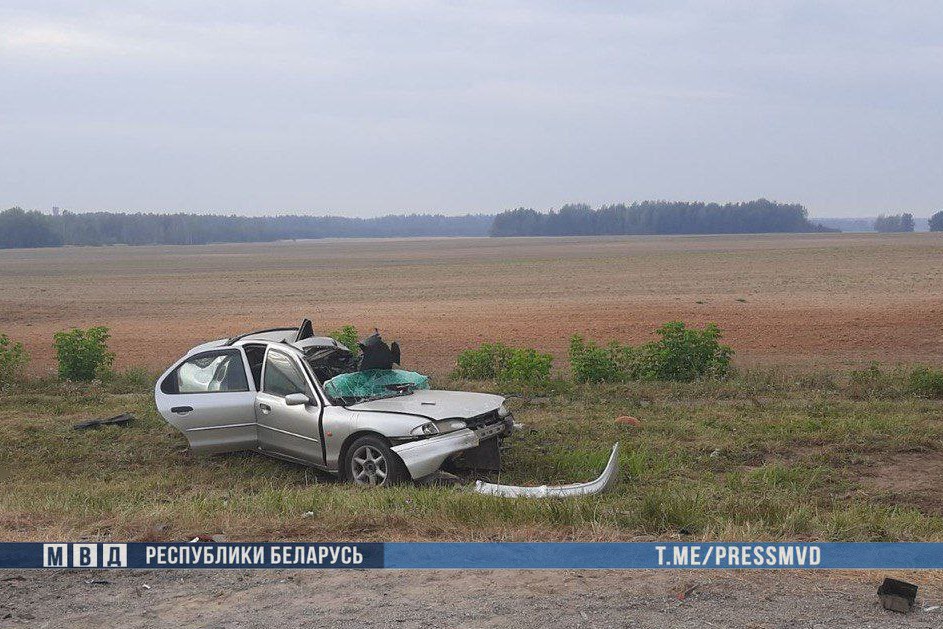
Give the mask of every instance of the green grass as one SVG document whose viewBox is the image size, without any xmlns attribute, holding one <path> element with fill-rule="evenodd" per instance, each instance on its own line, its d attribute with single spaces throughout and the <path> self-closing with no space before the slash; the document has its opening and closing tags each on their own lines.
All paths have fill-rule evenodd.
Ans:
<svg viewBox="0 0 943 629">
<path fill-rule="evenodd" d="M 192 456 L 183 437 L 164 423 L 153 408 L 150 377 L 140 372 L 122 374 L 106 384 L 66 385 L 51 381 L 27 381 L 0 396 L 0 539 L 188 539 L 197 535 L 224 534 L 233 539 L 409 540 L 621 540 L 645 538 L 863 540 L 943 540 L 943 512 L 936 497 L 915 491 L 891 491 L 873 482 L 882 466 L 915 453 L 943 458 L 943 403 L 896 391 L 892 398 L 862 393 L 860 385 L 844 374 L 750 371 L 721 382 L 579 385 L 557 380 L 522 392 L 507 384 L 438 380 L 436 386 L 525 394 L 509 402 L 525 428 L 509 440 L 501 483 L 538 484 L 590 480 L 602 469 L 613 441 L 622 442 L 621 483 L 614 493 L 571 500 L 512 500 L 480 496 L 455 487 L 409 485 L 385 490 L 366 490 L 338 483 L 330 475 L 249 453 L 207 457 Z M 138 419 L 128 426 L 74 431 L 73 422 L 131 411 Z M 620 414 L 639 418 L 641 429 L 614 422 Z"/>
</svg>

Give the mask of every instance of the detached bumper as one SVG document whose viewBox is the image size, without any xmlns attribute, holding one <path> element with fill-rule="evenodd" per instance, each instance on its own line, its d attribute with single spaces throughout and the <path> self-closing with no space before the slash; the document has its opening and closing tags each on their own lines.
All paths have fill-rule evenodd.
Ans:
<svg viewBox="0 0 943 629">
<path fill-rule="evenodd" d="M 414 480 L 427 476 L 439 470 L 445 460 L 452 455 L 479 445 L 479 436 L 473 431 L 468 428 L 421 440 L 411 441 L 391 448 L 403 461 Z"/>
<path fill-rule="evenodd" d="M 516 498 L 521 497 L 539 498 L 552 497 L 572 497 L 602 493 L 614 487 L 619 482 L 619 442 L 613 446 L 607 465 L 601 475 L 596 479 L 590 482 L 556 486 L 527 487 L 495 484 L 477 481 L 474 491 L 487 495 Z"/>
</svg>

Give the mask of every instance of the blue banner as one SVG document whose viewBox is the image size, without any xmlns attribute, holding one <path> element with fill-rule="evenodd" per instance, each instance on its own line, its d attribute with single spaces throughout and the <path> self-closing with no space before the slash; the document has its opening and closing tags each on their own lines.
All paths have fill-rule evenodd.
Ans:
<svg viewBox="0 0 943 629">
<path fill-rule="evenodd" d="M 697 543 L 658 542 L 640 543 L 311 543 L 307 542 L 225 543 L 47 543 L 31 542 L 27 543 L 0 543 L 0 569 L 78 568 L 179 569 L 483 569 L 943 569 L 943 543 L 804 543 L 711 542 Z"/>
</svg>

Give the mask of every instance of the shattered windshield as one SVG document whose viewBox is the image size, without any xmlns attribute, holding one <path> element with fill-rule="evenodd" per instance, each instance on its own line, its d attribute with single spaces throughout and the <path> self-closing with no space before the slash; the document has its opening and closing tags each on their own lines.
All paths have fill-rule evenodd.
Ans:
<svg viewBox="0 0 943 629">
<path fill-rule="evenodd" d="M 428 377 L 418 373 L 399 369 L 368 369 L 338 375 L 325 382 L 323 386 L 325 394 L 337 403 L 348 405 L 366 401 L 410 394 L 417 389 L 430 389 Z"/>
</svg>

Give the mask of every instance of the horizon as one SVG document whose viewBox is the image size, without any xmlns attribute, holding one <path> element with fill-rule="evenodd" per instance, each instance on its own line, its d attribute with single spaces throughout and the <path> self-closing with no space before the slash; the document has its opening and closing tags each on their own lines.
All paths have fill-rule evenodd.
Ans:
<svg viewBox="0 0 943 629">
<path fill-rule="evenodd" d="M 509 208 L 491 211 L 452 213 L 437 211 L 419 211 L 407 210 L 362 216 L 330 212 L 310 211 L 277 211 L 270 213 L 239 212 L 220 210 L 151 210 L 79 209 L 56 206 L 45 208 L 31 208 L 14 204 L 3 209 L 18 207 L 27 211 L 37 211 L 45 215 L 53 215 L 53 207 L 62 212 L 71 212 L 77 214 L 101 213 L 124 214 L 151 214 L 155 215 L 188 214 L 203 216 L 233 216 L 249 218 L 271 218 L 291 216 L 322 218 L 371 219 L 391 217 L 399 217 L 415 215 L 422 216 L 441 216 L 454 218 L 468 216 L 492 216 L 518 208 Z M 813 214 L 809 209 L 808 216 L 809 221 L 822 220 L 872 220 L 881 215 L 896 215 L 906 213 L 912 214 L 915 219 L 928 220 L 935 211 L 925 215 L 904 210 L 879 212 L 871 214 L 846 215 L 842 216 Z M 542 213 L 557 211 L 566 203 L 548 209 L 530 208 Z M 727 202 L 706 201 L 703 203 L 715 203 L 722 204 Z M 618 203 L 606 203 L 602 205 L 618 205 Z M 745 201 L 732 201 L 728 203 L 747 202 Z M 627 205 L 635 202 L 621 202 Z M 598 209 L 598 205 L 592 209 Z M 651 201 L 647 200 L 640 203 Z"/>
</svg>

